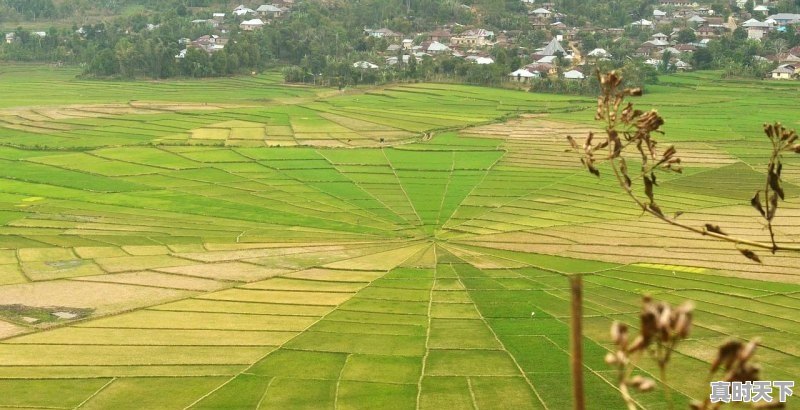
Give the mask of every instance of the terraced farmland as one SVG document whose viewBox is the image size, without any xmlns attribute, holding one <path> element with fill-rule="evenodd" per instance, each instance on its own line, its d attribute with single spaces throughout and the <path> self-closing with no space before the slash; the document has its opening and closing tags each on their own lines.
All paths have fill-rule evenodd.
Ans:
<svg viewBox="0 0 800 410">
<path fill-rule="evenodd" d="M 636 323 L 642 293 L 673 302 L 694 299 L 697 309 L 693 337 L 678 347 L 668 383 L 681 402 L 707 395 L 706 372 L 716 346 L 727 338 L 763 337 L 759 356 L 766 380 L 796 380 L 800 374 L 800 352 L 795 341 L 800 331 L 800 259 L 792 254 L 762 255 L 763 265 L 752 264 L 727 245 L 701 239 L 641 216 L 609 180 L 592 178 L 563 148 L 566 134 L 580 135 L 591 126 L 593 100 L 443 84 L 413 84 L 340 92 L 281 85 L 277 76 L 159 83 L 116 83 L 76 81 L 72 70 L 49 71 L 15 66 L 1 68 L 4 94 L 0 114 L 0 408 L 479 408 L 561 409 L 571 407 L 567 344 L 568 274 L 585 273 L 586 380 L 592 409 L 622 408 L 613 373 L 603 362 L 612 320 Z M 652 89 L 641 103 L 658 105 L 667 119 L 667 139 L 676 143 L 686 163 L 685 174 L 662 178 L 662 207 L 688 221 L 721 223 L 728 231 L 759 237 L 767 236 L 747 201 L 762 177 L 767 151 L 758 126 L 764 121 L 798 122 L 796 107 L 780 102 L 795 96 L 798 90 L 777 85 L 764 91 L 763 83 L 723 82 L 707 76 L 679 75 Z M 791 159 L 786 166 L 787 201 L 775 223 L 784 241 L 800 241 L 800 162 Z M 643 408 L 666 409 L 660 392 L 636 396 Z M 644 362 L 641 373 L 658 374 L 657 369 Z"/>
</svg>

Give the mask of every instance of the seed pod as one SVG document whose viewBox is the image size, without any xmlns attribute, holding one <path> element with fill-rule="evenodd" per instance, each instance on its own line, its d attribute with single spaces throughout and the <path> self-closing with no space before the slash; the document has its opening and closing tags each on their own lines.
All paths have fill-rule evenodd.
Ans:
<svg viewBox="0 0 800 410">
<path fill-rule="evenodd" d="M 618 345 L 623 346 L 623 343 L 627 341 L 628 328 L 625 324 L 618 321 L 614 321 L 611 327 L 611 337 L 613 342 Z"/>
<path fill-rule="evenodd" d="M 691 325 L 691 314 L 686 312 L 679 312 L 674 328 L 674 330 L 680 338 L 684 338 L 688 337 L 690 331 Z"/>
<path fill-rule="evenodd" d="M 766 213 L 761 203 L 760 196 L 761 191 L 757 191 L 755 195 L 751 200 L 751 206 L 753 206 L 764 218 L 766 215 Z"/>
<path fill-rule="evenodd" d="M 614 353 L 610 352 L 606 354 L 604 359 L 606 364 L 610 365 L 611 366 L 618 364 L 620 362 L 617 360 L 617 356 Z"/>
<path fill-rule="evenodd" d="M 721 367 L 729 368 L 736 359 L 739 351 L 742 347 L 742 343 L 736 340 L 730 340 L 722 345 L 719 349 L 717 356 L 712 364 L 711 371 L 712 373 Z"/>
<path fill-rule="evenodd" d="M 739 360 L 744 361 L 748 361 L 753 355 L 760 341 L 758 338 L 755 338 L 749 342 L 745 345 L 739 350 Z"/>
<path fill-rule="evenodd" d="M 638 389 L 642 392 L 647 392 L 653 390 L 656 386 L 656 384 L 654 380 L 649 378 L 646 378 L 639 384 Z"/>
<path fill-rule="evenodd" d="M 635 375 L 628 380 L 627 384 L 634 387 L 639 387 L 646 380 L 643 376 L 639 375 Z"/>
</svg>

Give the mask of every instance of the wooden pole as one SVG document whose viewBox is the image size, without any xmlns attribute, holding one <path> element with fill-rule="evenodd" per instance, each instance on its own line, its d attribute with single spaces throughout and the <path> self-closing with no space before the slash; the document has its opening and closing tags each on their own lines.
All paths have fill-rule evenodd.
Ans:
<svg viewBox="0 0 800 410">
<path fill-rule="evenodd" d="M 572 382 L 573 410 L 585 410 L 585 403 L 583 369 L 582 328 L 582 274 L 570 275 L 571 300 L 570 333 L 570 347 Z"/>
</svg>

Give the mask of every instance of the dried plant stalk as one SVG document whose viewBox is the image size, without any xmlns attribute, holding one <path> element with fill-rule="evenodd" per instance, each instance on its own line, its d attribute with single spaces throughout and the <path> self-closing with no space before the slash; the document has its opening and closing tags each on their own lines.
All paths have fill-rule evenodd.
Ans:
<svg viewBox="0 0 800 410">
<path fill-rule="evenodd" d="M 571 136 L 567 137 L 572 150 L 579 154 L 581 162 L 592 175 L 600 176 L 599 163 L 608 162 L 621 187 L 642 210 L 670 224 L 692 232 L 733 243 L 742 255 L 761 264 L 759 256 L 750 248 L 765 249 L 774 253 L 778 251 L 789 251 L 800 252 L 800 246 L 780 244 L 776 241 L 772 223 L 779 205 L 785 194 L 781 184 L 782 160 L 785 153 L 800 153 L 797 132 L 784 128 L 780 123 L 764 125 L 764 131 L 773 145 L 764 189 L 757 192 L 750 203 L 760 214 L 765 221 L 770 234 L 771 242 L 762 242 L 727 234 L 719 226 L 707 223 L 700 227 L 681 222 L 676 218 L 683 212 L 676 212 L 674 217 L 668 217 L 656 202 L 655 190 L 658 185 L 657 171 L 682 173 L 681 162 L 673 145 L 661 150 L 653 134 L 664 134 L 660 129 L 665 120 L 654 110 L 645 112 L 634 108 L 633 104 L 625 100 L 630 97 L 641 96 L 641 88 L 624 88 L 622 84 L 623 79 L 616 71 L 605 74 L 597 73 L 602 93 L 598 99 L 595 119 L 605 124 L 605 137 L 597 141 L 594 134 L 590 133 L 581 145 Z M 631 173 L 624 154 L 629 150 L 641 160 L 641 168 L 637 176 Z M 640 197 L 634 190 L 634 180 L 642 180 L 644 196 Z"/>
<path fill-rule="evenodd" d="M 661 382 L 665 383 L 664 390 L 665 398 L 671 409 L 673 405 L 670 391 L 666 384 L 666 372 L 672 353 L 680 341 L 688 337 L 691 329 L 693 305 L 687 302 L 677 307 L 672 306 L 665 302 L 657 302 L 648 296 L 644 296 L 640 316 L 640 333 L 634 337 L 630 338 L 628 326 L 620 322 L 614 322 L 611 327 L 611 337 L 617 348 L 616 352 L 611 352 L 607 354 L 605 359 L 606 363 L 617 368 L 618 372 L 618 387 L 629 410 L 635 410 L 637 407 L 629 389 L 631 388 L 644 392 L 653 390 L 657 384 L 652 379 L 632 374 L 639 359 L 645 354 L 654 358 L 659 366 Z"/>
</svg>

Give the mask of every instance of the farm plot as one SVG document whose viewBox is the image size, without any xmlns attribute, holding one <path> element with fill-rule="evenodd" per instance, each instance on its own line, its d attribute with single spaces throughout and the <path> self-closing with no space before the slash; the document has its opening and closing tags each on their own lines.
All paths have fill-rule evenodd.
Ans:
<svg viewBox="0 0 800 410">
<path fill-rule="evenodd" d="M 621 408 L 614 374 L 604 363 L 610 323 L 620 319 L 635 327 L 642 293 L 675 303 L 691 298 L 697 307 L 692 338 L 678 346 L 668 382 L 678 406 L 707 394 L 705 376 L 714 351 L 726 338 L 762 338 L 758 354 L 764 378 L 792 380 L 800 373 L 800 351 L 796 347 L 800 293 L 796 255 L 762 255 L 763 265 L 740 260 L 731 246 L 691 236 L 640 214 L 602 169 L 602 180 L 585 173 L 576 157 L 564 153 L 566 135 L 582 136 L 591 128 L 592 100 L 447 84 L 405 84 L 324 96 L 311 88 L 281 86 L 277 76 L 138 84 L 78 81 L 58 72 L 24 73 L 11 67 L 7 77 L 14 79 L 0 105 L 0 318 L 0 393 L 0 407 L 29 408 L 192 408 L 495 408 L 558 409 L 571 407 L 568 344 L 569 289 L 565 274 L 585 274 L 585 376 L 591 409 Z M 794 116 L 791 105 L 770 103 L 760 83 L 720 80 L 700 74 L 680 74 L 649 90 L 641 104 L 655 104 L 668 119 L 664 143 L 675 143 L 686 167 L 683 174 L 659 176 L 659 204 L 691 224 L 718 223 L 728 232 L 764 239 L 767 235 L 747 201 L 763 182 L 766 151 L 751 126 L 766 119 L 753 117 L 767 108 L 776 116 Z M 785 166 L 786 199 L 775 220 L 776 231 L 788 242 L 800 240 L 799 163 L 790 159 Z M 643 408 L 663 408 L 661 392 L 636 397 Z M 638 372 L 658 379 L 658 369 L 643 361 Z M 698 101 L 687 103 L 683 93 L 695 89 Z M 791 99 L 794 88 L 770 90 Z M 27 93 L 52 90 L 36 102 Z"/>
</svg>

